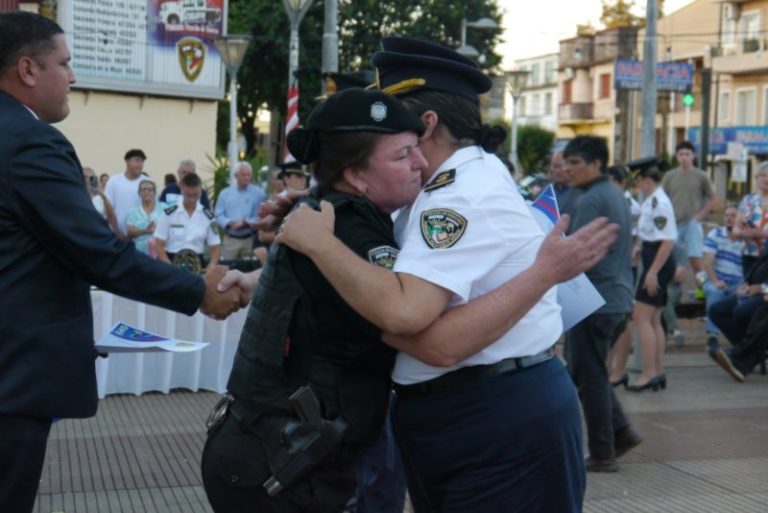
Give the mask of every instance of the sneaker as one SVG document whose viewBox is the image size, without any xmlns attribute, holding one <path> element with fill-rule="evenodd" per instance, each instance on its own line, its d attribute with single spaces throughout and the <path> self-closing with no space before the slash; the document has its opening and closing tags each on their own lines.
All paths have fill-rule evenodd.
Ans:
<svg viewBox="0 0 768 513">
<path fill-rule="evenodd" d="M 644 440 L 637 432 L 633 430 L 631 426 L 627 426 L 619 430 L 614 433 L 614 445 L 615 457 L 618 459 L 637 446 Z"/>
<path fill-rule="evenodd" d="M 685 338 L 681 331 L 679 329 L 675 329 L 672 333 L 675 346 L 677 347 L 681 347 L 683 346 L 685 342 Z"/>
<path fill-rule="evenodd" d="M 733 362 L 729 356 L 726 352 L 719 348 L 714 351 L 714 357 L 717 363 L 738 382 L 745 382 L 745 377 L 743 373 L 735 366 Z"/>
</svg>

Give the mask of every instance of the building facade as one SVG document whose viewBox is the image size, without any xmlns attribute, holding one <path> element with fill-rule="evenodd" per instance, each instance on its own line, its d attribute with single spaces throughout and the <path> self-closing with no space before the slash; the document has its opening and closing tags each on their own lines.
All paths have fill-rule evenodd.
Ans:
<svg viewBox="0 0 768 513">
<path fill-rule="evenodd" d="M 557 132 L 558 106 L 559 98 L 557 84 L 558 54 L 554 53 L 519 60 L 515 61 L 515 68 L 529 72 L 527 83 L 518 101 L 518 109 L 517 118 L 519 126 L 530 125 L 535 125 L 553 132 Z M 505 100 L 508 112 L 512 110 L 512 96 L 506 93 Z"/>
</svg>

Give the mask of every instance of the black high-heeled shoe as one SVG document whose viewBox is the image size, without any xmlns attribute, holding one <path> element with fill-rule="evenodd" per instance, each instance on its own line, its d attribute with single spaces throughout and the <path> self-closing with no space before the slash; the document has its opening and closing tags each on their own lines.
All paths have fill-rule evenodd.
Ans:
<svg viewBox="0 0 768 513">
<path fill-rule="evenodd" d="M 626 386 L 626 390 L 634 392 L 641 392 L 650 389 L 654 391 L 654 392 L 658 391 L 661 386 L 658 377 L 654 377 L 646 383 L 642 385 L 633 384 Z"/>
<path fill-rule="evenodd" d="M 667 386 L 667 380 L 666 375 L 663 373 L 658 375 L 654 378 L 658 383 L 659 385 L 662 390 L 665 390 Z"/>
<path fill-rule="evenodd" d="M 615 388 L 624 385 L 625 389 L 627 386 L 629 381 L 629 377 L 628 373 L 624 373 L 624 374 L 619 380 L 615 381 L 611 381 L 610 384 Z"/>
</svg>

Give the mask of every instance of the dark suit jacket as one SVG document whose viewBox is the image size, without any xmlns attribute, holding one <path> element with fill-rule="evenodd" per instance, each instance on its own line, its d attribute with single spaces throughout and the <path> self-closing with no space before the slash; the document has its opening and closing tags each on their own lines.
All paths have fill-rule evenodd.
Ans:
<svg viewBox="0 0 768 513">
<path fill-rule="evenodd" d="M 48 124 L 38 120 L 20 102 L 0 91 L 0 413 L 39 417 L 87 417 L 95 414 L 97 403 L 92 315 L 89 284 L 123 296 L 189 314 L 196 312 L 202 300 L 205 288 L 201 278 L 148 257 L 135 250 L 133 243 L 118 240 L 95 209 L 84 185 L 81 167 L 73 147 L 60 132 Z"/>
</svg>

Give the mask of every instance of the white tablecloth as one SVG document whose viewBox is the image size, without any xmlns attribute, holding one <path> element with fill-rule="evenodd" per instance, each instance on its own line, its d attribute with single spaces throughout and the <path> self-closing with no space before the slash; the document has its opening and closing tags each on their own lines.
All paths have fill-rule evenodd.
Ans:
<svg viewBox="0 0 768 513">
<path fill-rule="evenodd" d="M 203 350 L 191 353 L 148 352 L 144 353 L 115 353 L 104 359 L 96 359 L 96 369 L 99 399 L 109 394 L 126 393 L 138 395 L 148 391 L 157 391 L 168 393 L 171 389 L 180 387 L 195 391 L 202 389 L 224 392 L 240 335 L 248 309 L 240 310 L 224 321 L 217 321 L 198 313 L 191 317 L 160 308 L 143 304 L 95 289 L 91 294 L 94 317 L 94 335 L 97 340 L 117 322 L 121 321 L 141 329 L 173 338 L 212 343 Z"/>
</svg>

